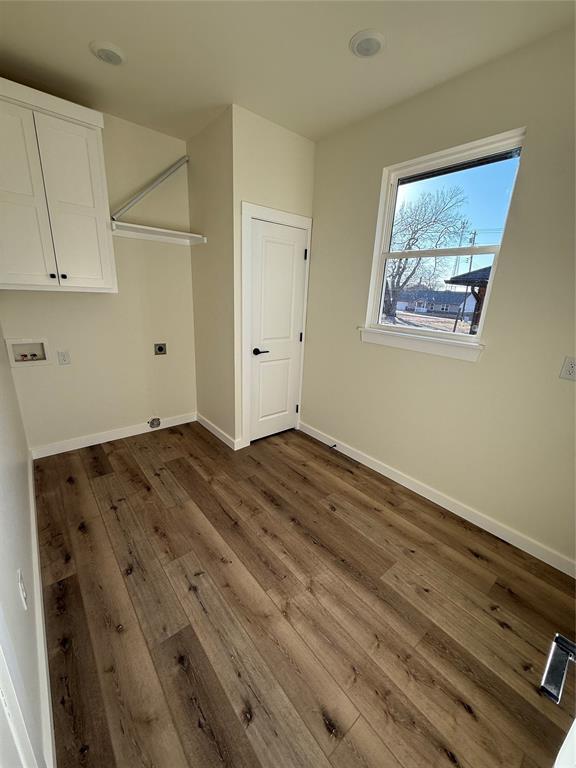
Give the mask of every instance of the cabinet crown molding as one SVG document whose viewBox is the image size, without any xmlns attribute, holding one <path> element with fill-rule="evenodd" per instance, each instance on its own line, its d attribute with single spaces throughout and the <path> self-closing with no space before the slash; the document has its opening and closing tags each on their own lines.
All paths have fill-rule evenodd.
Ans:
<svg viewBox="0 0 576 768">
<path fill-rule="evenodd" d="M 61 117 L 94 127 L 103 128 L 104 122 L 102 113 L 92 109 L 43 92 L 10 80 L 0 77 L 0 98 L 32 109 Z"/>
</svg>

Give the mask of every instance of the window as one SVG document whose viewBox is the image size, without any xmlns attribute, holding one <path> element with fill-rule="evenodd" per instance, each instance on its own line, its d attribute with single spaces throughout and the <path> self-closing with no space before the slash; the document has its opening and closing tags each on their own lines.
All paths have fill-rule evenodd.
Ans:
<svg viewBox="0 0 576 768">
<path fill-rule="evenodd" d="M 481 334 L 520 159 L 524 131 L 514 131 L 390 168 L 384 174 L 366 328 L 362 332 L 362 339 L 475 360 L 482 348 Z"/>
</svg>

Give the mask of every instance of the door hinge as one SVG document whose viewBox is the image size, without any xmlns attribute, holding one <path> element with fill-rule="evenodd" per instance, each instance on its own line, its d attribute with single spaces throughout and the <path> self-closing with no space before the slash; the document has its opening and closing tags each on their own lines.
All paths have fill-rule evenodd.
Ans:
<svg viewBox="0 0 576 768">
<path fill-rule="evenodd" d="M 302 342 L 303 340 L 303 332 L 300 332 L 299 335 L 299 341 Z"/>
<path fill-rule="evenodd" d="M 299 404 L 296 404 L 296 413 L 299 413 Z"/>
<path fill-rule="evenodd" d="M 304 260 L 306 261 L 308 258 L 308 249 L 306 248 L 304 252 Z"/>
</svg>

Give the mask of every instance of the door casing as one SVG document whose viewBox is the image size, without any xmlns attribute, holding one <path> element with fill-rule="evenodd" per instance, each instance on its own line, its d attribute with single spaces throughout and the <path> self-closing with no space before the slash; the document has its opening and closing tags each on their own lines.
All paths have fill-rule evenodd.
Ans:
<svg viewBox="0 0 576 768">
<path fill-rule="evenodd" d="M 306 231 L 306 238 L 308 257 L 306 263 L 304 294 L 303 317 L 302 363 L 300 372 L 299 395 L 300 404 L 302 391 L 304 346 L 306 339 L 306 321 L 312 226 L 311 218 L 242 201 L 241 291 L 241 437 L 235 441 L 235 449 L 247 447 L 250 443 L 251 391 L 251 364 L 252 360 L 251 327 L 252 297 L 252 220 L 260 220 L 276 224 L 285 225 Z M 300 421 L 300 413 L 298 413 L 297 426 Z"/>
</svg>

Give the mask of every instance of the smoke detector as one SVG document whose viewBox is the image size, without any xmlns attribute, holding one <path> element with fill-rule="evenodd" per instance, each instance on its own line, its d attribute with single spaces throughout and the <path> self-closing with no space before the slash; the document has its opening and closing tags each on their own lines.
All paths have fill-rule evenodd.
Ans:
<svg viewBox="0 0 576 768">
<path fill-rule="evenodd" d="M 361 58 L 367 58 L 372 57 L 378 54 L 382 51 L 384 43 L 384 36 L 376 30 L 368 29 L 357 32 L 350 40 L 349 47 L 354 55 Z"/>
<path fill-rule="evenodd" d="M 124 53 L 119 47 L 112 43 L 99 41 L 92 41 L 89 47 L 94 56 L 105 63 L 116 66 L 123 64 L 125 61 L 126 57 Z"/>
</svg>

